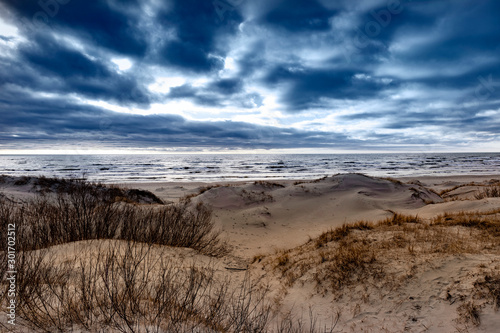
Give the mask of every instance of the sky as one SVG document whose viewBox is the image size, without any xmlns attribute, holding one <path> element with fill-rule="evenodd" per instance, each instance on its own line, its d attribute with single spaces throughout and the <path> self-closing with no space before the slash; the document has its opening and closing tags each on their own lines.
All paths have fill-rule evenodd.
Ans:
<svg viewBox="0 0 500 333">
<path fill-rule="evenodd" d="M 95 0 L 0 0 L 0 153 L 25 152 L 246 152 L 355 152 L 406 151 L 411 152 L 500 151 L 500 1 L 491 0 Z"/>
</svg>

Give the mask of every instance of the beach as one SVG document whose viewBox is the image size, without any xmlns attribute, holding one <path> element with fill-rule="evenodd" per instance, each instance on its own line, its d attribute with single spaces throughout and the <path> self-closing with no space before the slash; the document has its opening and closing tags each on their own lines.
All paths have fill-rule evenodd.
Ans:
<svg viewBox="0 0 500 333">
<path fill-rule="evenodd" d="M 500 265 L 500 237 L 497 233 L 500 217 L 500 198 L 488 191 L 500 185 L 500 175 L 425 177 L 379 178 L 358 174 L 341 174 L 315 179 L 300 179 L 223 182 L 187 182 L 121 183 L 116 186 L 154 193 L 167 206 L 181 203 L 194 207 L 201 203 L 212 209 L 212 220 L 222 239 L 227 242 L 229 251 L 216 259 L 186 248 L 165 246 L 154 250 L 157 256 L 165 256 L 182 265 L 209 265 L 235 287 L 248 277 L 262 288 L 269 288 L 267 296 L 274 303 L 274 310 L 295 320 L 313 315 L 315 321 L 336 332 L 402 332 L 451 332 L 465 330 L 469 332 L 494 332 L 500 323 L 498 312 L 498 289 Z M 48 251 L 62 262 L 73 255 L 111 246 L 112 240 L 94 240 L 52 246 Z M 24 179 L 24 183 L 17 178 L 4 176 L 0 190 L 7 197 L 28 200 L 34 193 L 35 178 Z M 493 224 L 491 228 L 481 227 L 485 222 Z M 479 224 L 468 223 L 479 219 Z"/>
<path fill-rule="evenodd" d="M 0 332 L 29 332 L 176 333 L 500 332 L 500 1 L 436 1 L 216 0 L 74 1 L 52 0 L 0 2 Z"/>
</svg>

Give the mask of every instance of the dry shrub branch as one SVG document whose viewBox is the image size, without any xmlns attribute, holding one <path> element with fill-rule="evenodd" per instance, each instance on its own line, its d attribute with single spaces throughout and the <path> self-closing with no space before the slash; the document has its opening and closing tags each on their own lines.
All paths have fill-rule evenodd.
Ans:
<svg viewBox="0 0 500 333">
<path fill-rule="evenodd" d="M 34 250 L 71 242 L 96 239 L 116 239 L 162 245 L 193 248 L 201 253 L 212 256 L 221 256 L 228 252 L 227 245 L 220 238 L 220 232 L 215 229 L 211 209 L 201 204 L 191 208 L 187 204 L 146 206 L 115 202 L 115 196 L 91 183 L 81 182 L 76 186 L 68 187 L 53 196 L 39 194 L 31 201 L 18 205 L 0 199 L 0 216 L 1 220 L 0 231 L 5 232 L 8 223 L 15 223 L 17 229 L 18 249 L 23 250 Z"/>
</svg>

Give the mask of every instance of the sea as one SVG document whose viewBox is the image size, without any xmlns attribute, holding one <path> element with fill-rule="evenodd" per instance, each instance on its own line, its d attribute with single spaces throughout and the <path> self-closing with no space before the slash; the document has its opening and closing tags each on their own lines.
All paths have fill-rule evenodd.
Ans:
<svg viewBox="0 0 500 333">
<path fill-rule="evenodd" d="M 388 154 L 211 154 L 95 155 L 0 155 L 0 174 L 19 176 L 74 177 L 109 183 L 152 182 L 199 182 L 232 181 L 267 179 L 313 179 L 340 173 L 361 173 L 372 176 L 387 177 L 419 176 L 472 175 L 489 175 L 500 174 L 500 153 L 392 153 Z"/>
</svg>

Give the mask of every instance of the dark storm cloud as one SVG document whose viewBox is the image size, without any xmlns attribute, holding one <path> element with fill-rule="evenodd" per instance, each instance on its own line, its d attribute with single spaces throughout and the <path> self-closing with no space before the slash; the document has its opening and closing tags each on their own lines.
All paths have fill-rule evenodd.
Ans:
<svg viewBox="0 0 500 333">
<path fill-rule="evenodd" d="M 51 37 L 37 34 L 28 42 L 19 47 L 17 59 L 0 58 L 0 62 L 4 64 L 0 70 L 0 84 L 13 84 L 36 91 L 63 94 L 75 93 L 88 98 L 109 100 L 122 104 L 149 105 L 151 99 L 149 95 L 137 80 L 132 76 L 119 74 L 114 70 L 110 68 L 110 64 L 91 59 L 80 52 L 65 45 L 58 43 Z"/>
<path fill-rule="evenodd" d="M 97 1 L 87 2 L 74 0 L 65 4 L 61 1 L 43 0 L 41 5 L 36 1 L 4 1 L 3 5 L 8 9 L 10 15 L 7 19 L 20 27 L 28 40 L 17 49 L 21 62 L 11 59 L 10 67 L 20 70 L 25 69 L 25 73 L 18 73 L 8 76 L 12 83 L 25 85 L 26 82 L 46 81 L 32 88 L 41 91 L 71 92 L 83 95 L 88 98 L 101 99 L 122 104 L 131 103 L 147 106 L 154 98 L 147 93 L 143 86 L 146 82 L 137 73 L 117 74 L 110 66 L 106 50 L 117 54 L 132 56 L 143 63 L 176 68 L 193 72 L 207 72 L 224 67 L 224 50 L 216 46 L 217 38 L 233 33 L 237 24 L 243 19 L 235 12 L 225 18 L 224 25 L 220 22 L 214 6 L 210 1 L 178 1 L 167 4 L 150 20 L 157 21 L 152 26 L 159 31 L 148 31 L 139 21 L 139 16 L 146 14 L 138 1 Z M 213 85 L 214 91 L 233 95 L 241 84 L 236 81 L 219 80 Z M 63 33 L 71 35 L 82 44 L 84 50 L 72 48 L 65 40 L 53 38 Z M 216 98 L 204 95 L 198 99 L 201 104 L 217 105 Z M 44 76 L 43 80 L 17 80 L 31 76 Z M 148 36 L 157 32 L 163 37 L 152 42 Z M 174 31 L 174 39 L 163 38 L 167 30 Z M 52 78 L 56 81 L 49 85 L 45 83 Z M 148 49 L 152 50 L 146 55 Z"/>
<path fill-rule="evenodd" d="M 43 0 L 39 1 L 29 0 L 25 1 L 7 0 L 1 0 L 12 12 L 11 20 L 15 19 L 26 34 L 39 33 L 41 29 L 53 29 L 72 33 L 88 43 L 95 44 L 119 53 L 135 56 L 144 55 L 147 47 L 144 33 L 136 28 L 138 19 L 135 15 L 140 7 L 140 1 L 131 0 L 123 1 L 112 1 L 96 0 L 92 1 L 60 0 Z"/>
<path fill-rule="evenodd" d="M 496 1 L 472 1 L 458 0 L 451 7 L 447 1 L 439 1 L 433 6 L 428 3 L 424 4 L 417 2 L 409 3 L 406 9 L 399 15 L 395 15 L 385 31 L 391 31 L 391 37 L 398 32 L 406 33 L 411 37 L 412 32 L 428 33 L 430 42 L 417 48 L 413 48 L 401 55 L 403 60 L 418 60 L 439 62 L 449 64 L 462 59 L 469 59 L 473 56 L 478 55 L 498 54 L 500 43 L 500 27 L 497 23 L 500 10 L 500 3 Z M 384 38 L 382 34 L 376 38 Z M 390 43 L 391 38 L 385 38 Z"/>
<path fill-rule="evenodd" d="M 302 111 L 311 108 L 321 108 L 330 106 L 322 100 L 323 98 L 344 99 L 362 99 L 375 96 L 377 93 L 389 86 L 377 80 L 365 79 L 366 73 L 358 73 L 352 70 L 336 70 L 338 71 L 326 70 L 310 69 L 298 67 L 286 68 L 280 66 L 269 72 L 265 80 L 266 83 L 272 85 L 285 82 L 289 84 L 289 87 L 282 97 L 283 103 L 288 106 L 289 111 Z"/>
<path fill-rule="evenodd" d="M 287 0 L 285 1 L 271 1 L 271 10 L 261 16 L 258 20 L 259 23 L 271 26 L 278 29 L 284 29 L 294 33 L 320 31 L 329 30 L 329 18 L 333 16 L 336 12 L 331 10 L 328 10 L 318 2 L 314 0 Z"/>
<path fill-rule="evenodd" d="M 170 99 L 186 99 L 198 105 L 205 106 L 210 106 L 223 107 L 224 103 L 229 102 L 243 108 L 252 108 L 262 106 L 262 97 L 256 93 L 245 93 L 243 89 L 243 84 L 242 80 L 235 78 L 232 79 L 219 79 L 211 82 L 204 86 L 198 87 L 194 87 L 189 84 L 170 88 L 169 92 L 166 96 Z"/>
<path fill-rule="evenodd" d="M 212 107 L 217 107 L 222 106 L 221 103 L 223 100 L 219 95 L 212 93 L 206 93 L 205 89 L 193 87 L 192 85 L 186 84 L 184 85 L 170 88 L 170 91 L 167 95 L 169 99 L 177 99 L 189 100 L 193 103 L 197 105 Z"/>
<path fill-rule="evenodd" d="M 238 60 L 239 70 L 239 75 L 244 78 L 250 77 L 259 69 L 264 68 L 266 64 L 265 53 L 266 44 L 262 41 L 252 43 L 248 51 Z"/>
<path fill-rule="evenodd" d="M 417 69 L 432 70 L 432 74 L 424 78 L 410 79 L 409 81 L 422 83 L 429 87 L 449 87 L 459 89 L 475 87 L 479 78 L 489 76 L 500 77 L 500 27 L 497 23 L 500 10 L 500 3 L 496 1 L 456 1 L 451 7 L 443 0 L 438 6 L 432 6 L 416 2 L 409 4 L 405 10 L 392 21 L 386 30 L 393 30 L 395 35 L 399 31 L 398 43 L 405 44 L 405 33 L 410 42 L 414 35 L 428 35 L 428 41 L 419 45 L 402 51 L 395 50 L 392 54 L 392 58 L 396 63 L 403 64 L 408 70 Z M 436 9 L 442 10 L 440 15 L 436 15 Z M 391 39 L 387 38 L 386 43 L 392 43 Z"/>
<path fill-rule="evenodd" d="M 428 2 L 404 1 L 385 1 L 379 6 L 349 13 L 351 19 L 356 18 L 358 23 L 351 28 L 334 32 L 344 37 L 343 55 L 320 69 L 307 68 L 298 63 L 291 72 L 283 64 L 279 64 L 267 73 L 264 82 L 268 84 L 290 83 L 282 93 L 282 100 L 291 112 L 301 111 L 322 106 L 324 98 L 337 98 L 360 99 L 374 96 L 403 83 L 419 83 L 432 87 L 473 88 L 478 82 L 478 77 L 492 74 L 496 77 L 500 77 L 497 66 L 500 53 L 500 26 L 494 23 L 498 18 L 494 13 L 498 13 L 498 3 L 487 1 L 473 4 L 469 1 L 457 1 L 455 6 L 451 6 L 445 1 Z M 376 70 L 380 65 L 390 67 L 391 62 L 398 65 L 407 73 L 416 72 L 423 69 L 433 70 L 432 76 L 405 79 L 391 76 L 384 76 L 393 80 L 388 86 L 376 80 L 355 80 L 355 74 L 364 74 L 376 78 Z M 398 51 L 398 47 L 404 47 L 417 35 L 423 43 L 406 51 Z M 489 57 L 496 60 L 482 63 L 473 57 Z M 345 11 L 338 16 L 346 15 Z"/>
<path fill-rule="evenodd" d="M 163 10 L 158 16 L 158 22 L 165 27 L 172 27 L 175 31 L 175 39 L 167 42 L 160 51 L 160 60 L 169 65 L 178 67 L 182 69 L 197 72 L 208 72 L 214 70 L 220 69 L 224 66 L 224 62 L 215 56 L 224 57 L 226 50 L 216 45 L 218 38 L 235 32 L 238 24 L 242 22 L 243 18 L 235 11 L 228 13 L 223 24 L 221 23 L 215 7 L 213 1 L 186 0 L 181 1 L 174 1 Z"/>
<path fill-rule="evenodd" d="M 185 85 L 170 88 L 170 91 L 168 95 L 171 98 L 175 98 L 173 99 L 180 98 L 192 98 L 196 96 L 197 94 L 197 89 L 192 86 L 193 85 L 187 84 L 183 84 Z"/>
<path fill-rule="evenodd" d="M 351 38 L 358 38 L 361 46 L 365 42 L 378 42 L 386 46 L 390 45 L 396 36 L 400 33 L 415 31 L 423 31 L 431 29 L 443 19 L 443 14 L 446 15 L 450 9 L 449 2 L 439 0 L 431 2 L 411 0 L 388 0 L 379 2 L 377 6 L 363 10 L 358 13 L 360 23 L 353 29 L 349 31 Z M 458 0 L 457 3 L 462 1 Z"/>
<path fill-rule="evenodd" d="M 60 94 L 77 94 L 84 98 L 99 99 L 121 104 L 147 106 L 153 100 L 136 76 L 119 74 L 104 53 L 109 52 L 137 57 L 144 55 L 147 45 L 142 32 L 134 27 L 138 23 L 132 9 L 139 7 L 136 1 L 117 2 L 95 1 L 90 2 L 78 1 L 6 1 L 1 3 L 7 10 L 7 20 L 15 24 L 26 39 L 14 50 L 14 57 L 8 58 L 4 57 L 0 60 L 5 66 L 0 71 L 0 83 L 14 85 L 37 92 L 44 92 Z M 62 34 L 69 36 L 81 46 L 77 47 L 60 38 Z"/>
<path fill-rule="evenodd" d="M 171 41 L 161 50 L 162 56 L 166 64 L 178 67 L 182 69 L 187 69 L 196 72 L 206 72 L 223 68 L 224 63 L 221 59 L 210 57 L 209 50 L 202 49 L 198 44 L 188 41 Z"/>
<path fill-rule="evenodd" d="M 1 92 L 0 97 L 0 104 L 3 120 L 0 124 L 0 137 L 3 143 L 2 148 L 13 148 L 20 142 L 28 147 L 35 144 L 40 140 L 62 141 L 66 144 L 76 143 L 87 140 L 98 143 L 103 147 L 126 147 L 132 145 L 138 147 L 170 147 L 181 146 L 185 147 L 268 148 L 314 147 L 318 146 L 331 147 L 347 147 L 355 146 L 355 142 L 342 135 L 323 132 L 314 132 L 255 125 L 246 123 L 229 121 L 203 122 L 188 121 L 179 116 L 169 115 L 152 115 L 146 116 L 117 113 L 94 107 L 78 105 L 65 100 L 34 98 L 22 93 L 10 92 Z M 12 140 L 12 135 L 16 135 L 16 139 Z"/>
<path fill-rule="evenodd" d="M 242 90 L 242 81 L 239 79 L 222 79 L 213 83 L 212 88 L 213 86 L 213 89 L 220 93 L 224 95 L 232 95 Z"/>
</svg>

